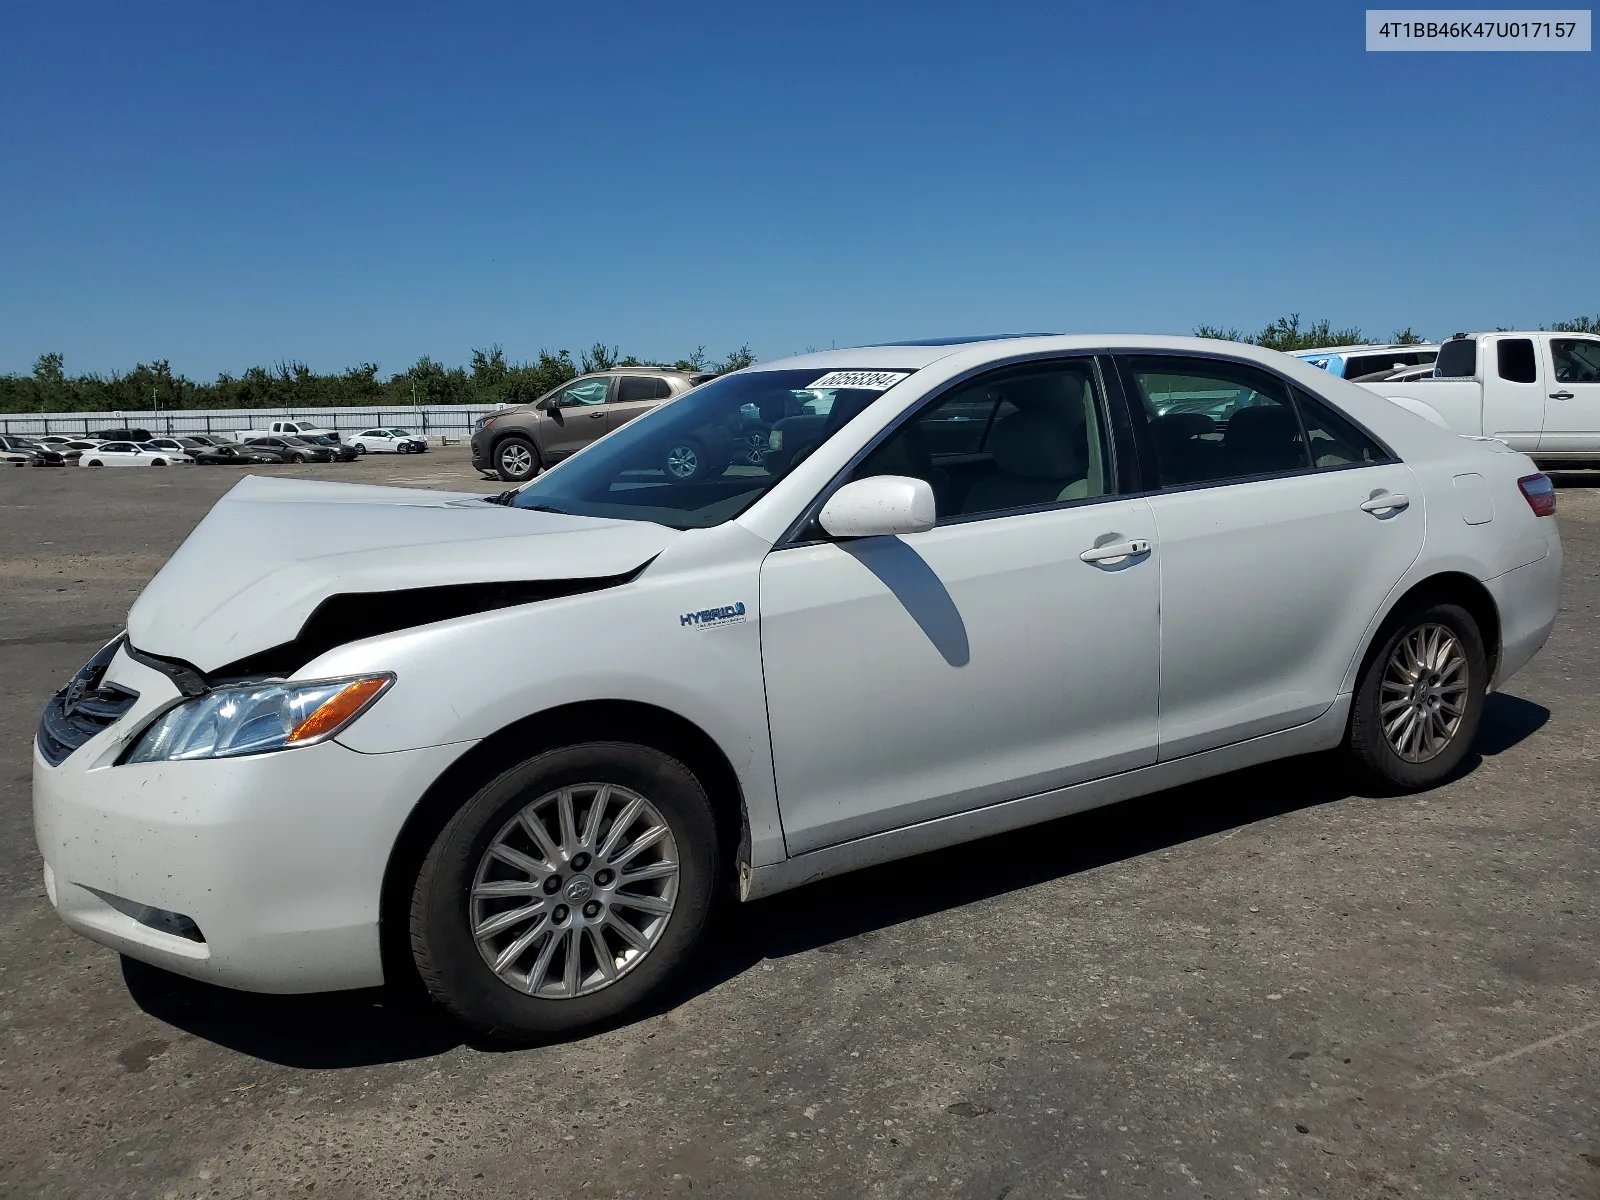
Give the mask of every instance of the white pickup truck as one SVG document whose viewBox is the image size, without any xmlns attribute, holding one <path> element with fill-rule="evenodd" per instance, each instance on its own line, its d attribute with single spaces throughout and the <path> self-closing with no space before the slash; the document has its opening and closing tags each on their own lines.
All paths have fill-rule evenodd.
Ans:
<svg viewBox="0 0 1600 1200">
<path fill-rule="evenodd" d="M 315 437 L 320 436 L 330 437 L 336 442 L 341 439 L 335 430 L 305 421 L 280 420 L 268 423 L 264 428 L 237 431 L 234 436 L 237 442 L 243 443 L 255 438 L 278 436 Z"/>
<path fill-rule="evenodd" d="M 1497 438 L 1545 465 L 1600 460 L 1600 336 L 1546 331 L 1458 334 L 1441 344 L 1432 377 L 1405 382 L 1383 381 L 1360 385 L 1459 434 Z"/>
</svg>

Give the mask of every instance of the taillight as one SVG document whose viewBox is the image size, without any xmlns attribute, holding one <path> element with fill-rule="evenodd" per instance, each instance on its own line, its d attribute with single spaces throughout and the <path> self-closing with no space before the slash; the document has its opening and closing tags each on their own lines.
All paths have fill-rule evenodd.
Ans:
<svg viewBox="0 0 1600 1200">
<path fill-rule="evenodd" d="M 1518 486 L 1535 515 L 1539 517 L 1555 516 L 1557 504 L 1554 486 L 1548 475 L 1540 473 L 1518 479 Z"/>
</svg>

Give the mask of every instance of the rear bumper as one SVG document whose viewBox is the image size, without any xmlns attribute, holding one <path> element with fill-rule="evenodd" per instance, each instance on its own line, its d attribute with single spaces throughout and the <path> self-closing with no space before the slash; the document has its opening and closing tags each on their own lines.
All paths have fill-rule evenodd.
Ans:
<svg viewBox="0 0 1600 1200">
<path fill-rule="evenodd" d="M 1495 603 L 1501 623 L 1501 650 L 1491 687 L 1496 689 L 1530 661 L 1546 642 L 1553 628 L 1558 611 L 1563 556 L 1559 538 L 1551 536 L 1549 553 L 1545 557 L 1517 568 L 1484 583 Z"/>
</svg>

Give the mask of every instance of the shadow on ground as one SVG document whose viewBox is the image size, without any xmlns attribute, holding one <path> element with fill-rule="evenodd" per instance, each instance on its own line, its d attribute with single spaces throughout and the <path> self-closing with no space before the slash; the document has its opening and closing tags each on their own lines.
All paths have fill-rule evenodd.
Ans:
<svg viewBox="0 0 1600 1200">
<path fill-rule="evenodd" d="M 630 1021 L 667 1010 L 740 974 L 763 960 L 834 947 L 872 931 L 1362 793 L 1338 755 L 1318 755 L 1264 765 L 1006 834 L 827 880 L 750 905 L 737 906 L 723 918 L 712 948 L 684 981 Z M 262 1060 L 306 1069 L 337 1069 L 432 1056 L 466 1043 L 490 1051 L 510 1048 L 476 1040 L 409 986 L 301 996 L 262 996 L 202 984 L 124 958 L 124 978 L 134 1001 L 147 1013 L 184 1031 Z M 1551 716 L 1546 708 L 1514 696 L 1499 694 L 1487 698 L 1480 734 L 1460 773 L 1471 772 L 1485 757 L 1501 754 L 1537 731 Z"/>
</svg>

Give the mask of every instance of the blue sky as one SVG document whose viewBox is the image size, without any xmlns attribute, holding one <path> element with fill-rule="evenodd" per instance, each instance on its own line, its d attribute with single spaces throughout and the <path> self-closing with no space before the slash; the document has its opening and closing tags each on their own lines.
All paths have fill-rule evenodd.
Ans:
<svg viewBox="0 0 1600 1200">
<path fill-rule="evenodd" d="M 10 0 L 0 8 L 0 371 L 27 371 L 41 350 L 65 351 L 69 370 L 109 371 L 161 356 L 193 378 L 293 358 L 327 371 L 366 359 L 399 371 L 424 352 L 451 364 L 496 341 L 514 358 L 606 340 L 647 358 L 749 345 L 764 360 L 813 346 L 1001 329 L 1186 332 L 1200 321 L 1253 329 L 1290 310 L 1383 334 L 1407 323 L 1426 333 L 1543 322 L 1600 309 L 1595 243 L 1600 202 L 1600 72 L 1593 54 L 1366 54 L 1356 5 L 740 4 L 77 3 Z"/>
</svg>

